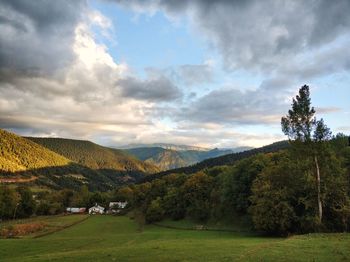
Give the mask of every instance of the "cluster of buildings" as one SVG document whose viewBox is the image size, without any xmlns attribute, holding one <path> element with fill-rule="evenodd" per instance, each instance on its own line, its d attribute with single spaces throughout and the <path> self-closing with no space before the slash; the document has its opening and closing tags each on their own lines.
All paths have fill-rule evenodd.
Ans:
<svg viewBox="0 0 350 262">
<path fill-rule="evenodd" d="M 80 214 L 85 213 L 88 211 L 89 214 L 116 214 L 120 213 L 123 209 L 125 209 L 128 203 L 127 201 L 122 202 L 120 201 L 116 202 L 111 202 L 109 203 L 109 207 L 106 211 L 105 208 L 101 206 L 96 203 L 95 205 L 91 207 L 87 210 L 86 208 L 74 207 L 67 207 L 66 210 L 67 213 L 76 214 Z"/>
</svg>

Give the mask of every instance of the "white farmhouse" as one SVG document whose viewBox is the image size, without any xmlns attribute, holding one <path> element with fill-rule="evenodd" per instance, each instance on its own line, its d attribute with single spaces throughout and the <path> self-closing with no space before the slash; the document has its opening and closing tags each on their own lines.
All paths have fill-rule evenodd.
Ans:
<svg viewBox="0 0 350 262">
<path fill-rule="evenodd" d="M 104 213 L 104 209 L 106 208 L 99 206 L 96 202 L 95 206 L 94 206 L 90 208 L 89 209 L 89 214 L 102 214 Z"/>
</svg>

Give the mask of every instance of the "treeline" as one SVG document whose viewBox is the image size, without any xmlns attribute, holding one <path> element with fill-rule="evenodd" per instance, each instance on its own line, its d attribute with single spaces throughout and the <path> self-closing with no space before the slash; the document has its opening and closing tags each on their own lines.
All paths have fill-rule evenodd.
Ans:
<svg viewBox="0 0 350 262">
<path fill-rule="evenodd" d="M 121 189 L 125 191 L 132 191 L 129 198 L 135 209 L 140 211 L 146 223 L 150 223 L 167 218 L 178 219 L 189 218 L 197 221 L 226 220 L 236 221 L 238 217 L 244 217 L 250 221 L 253 229 L 275 235 L 286 235 L 296 233 L 319 232 L 341 232 L 350 230 L 350 151 L 349 138 L 342 133 L 332 137 L 331 132 L 322 119 L 318 120 L 314 117 L 315 111 L 311 104 L 308 86 L 302 86 L 292 104 L 292 108 L 285 117 L 281 119 L 282 130 L 289 138 L 289 146 L 278 152 L 260 154 L 235 162 L 233 166 L 222 166 L 205 169 L 190 175 L 182 174 L 171 174 L 137 185 Z"/>
<path fill-rule="evenodd" d="M 171 174 L 155 180 L 141 184 L 121 188 L 119 194 L 132 203 L 132 206 L 142 214 L 145 222 L 150 223 L 169 218 L 176 220 L 187 218 L 200 222 L 211 221 L 237 221 L 237 217 L 248 219 L 253 229 L 271 234 L 284 235 L 291 233 L 302 233 L 320 231 L 345 231 L 350 229 L 350 204 L 349 200 L 350 190 L 350 149 L 347 145 L 347 137 L 339 135 L 331 141 L 324 144 L 323 154 L 320 158 L 320 168 L 323 174 L 322 187 L 322 195 L 324 211 L 322 222 L 318 217 L 318 210 L 316 181 L 312 159 L 306 151 L 304 156 L 298 150 L 290 149 L 275 153 L 259 154 L 239 161 L 233 166 L 226 166 L 216 167 L 190 175 L 180 174 Z M 308 151 L 308 147 L 301 149 Z"/>
<path fill-rule="evenodd" d="M 24 218 L 38 215 L 55 215 L 64 213 L 67 207 L 81 207 L 90 208 L 96 203 L 107 208 L 110 201 L 124 201 L 125 199 L 123 191 L 118 192 L 114 190 L 106 192 L 90 192 L 87 186 L 82 186 L 77 190 L 64 189 L 62 190 L 32 192 L 29 186 L 12 187 L 4 185 L 0 185 L 0 221 L 13 219 Z"/>
</svg>

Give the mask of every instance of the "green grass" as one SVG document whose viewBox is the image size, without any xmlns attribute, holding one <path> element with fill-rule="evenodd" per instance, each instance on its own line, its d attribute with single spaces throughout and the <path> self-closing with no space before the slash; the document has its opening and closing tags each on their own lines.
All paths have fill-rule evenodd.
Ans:
<svg viewBox="0 0 350 262">
<path fill-rule="evenodd" d="M 142 232 L 134 221 L 126 217 L 100 216 L 93 216 L 88 219 L 74 226 L 44 237 L 32 239 L 12 239 L 0 240 L 0 261 L 7 261 L 333 261 L 346 261 L 350 256 L 350 234 L 314 234 L 294 237 L 286 239 L 280 238 L 270 238 L 247 235 L 241 233 L 185 230 L 161 228 L 153 225 L 145 226 Z"/>
<path fill-rule="evenodd" d="M 180 221 L 175 221 L 171 219 L 165 219 L 161 221 L 156 223 L 156 225 L 172 228 L 191 230 L 197 230 L 201 228 L 203 230 L 224 231 L 241 232 L 245 232 L 247 233 L 251 231 L 251 226 L 249 222 L 245 216 L 234 221 L 210 221 L 206 223 L 199 223 L 188 219 L 178 220 Z"/>
</svg>

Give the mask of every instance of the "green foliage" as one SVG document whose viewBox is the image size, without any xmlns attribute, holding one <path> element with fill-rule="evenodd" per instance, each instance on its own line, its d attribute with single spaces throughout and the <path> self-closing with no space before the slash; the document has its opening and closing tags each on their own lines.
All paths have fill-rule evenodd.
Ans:
<svg viewBox="0 0 350 262">
<path fill-rule="evenodd" d="M 22 186 L 17 189 L 20 199 L 17 211 L 16 217 L 21 218 L 25 217 L 29 217 L 34 214 L 36 207 L 36 203 L 33 197 L 31 190 L 27 187 Z"/>
<path fill-rule="evenodd" d="M 7 186 L 0 186 L 0 220 L 4 220 L 11 219 L 15 216 L 15 211 L 17 208 L 19 202 L 19 198 L 18 194 L 14 189 Z"/>
<path fill-rule="evenodd" d="M 259 155 L 239 161 L 235 166 L 231 167 L 224 173 L 223 177 L 222 192 L 222 196 L 225 208 L 225 212 L 229 214 L 238 214 L 243 215 L 247 213 L 247 210 L 250 205 L 250 201 L 249 198 L 252 194 L 251 190 L 252 184 L 258 174 L 272 161 L 271 156 L 267 155 L 259 154 Z"/>
<path fill-rule="evenodd" d="M 198 173 L 193 175 L 188 179 L 186 181 L 183 186 L 184 198 L 186 205 L 186 212 L 188 216 L 196 220 L 203 221 L 207 220 L 210 215 L 210 193 L 213 187 L 213 178 L 203 173 Z"/>
<path fill-rule="evenodd" d="M 319 230 L 338 231 L 342 231 L 347 229 L 347 222 L 350 217 L 349 209 L 350 207 L 349 197 L 347 194 L 347 185 L 345 181 L 345 174 L 339 161 L 335 158 L 335 154 L 330 150 L 324 149 L 320 164 L 320 169 L 323 175 L 323 180 L 321 184 L 322 199 L 324 208 L 323 224 L 321 226 L 318 216 L 316 181 L 315 175 L 311 168 L 314 163 L 312 157 L 302 154 L 303 151 L 307 151 L 306 145 L 300 144 L 298 150 L 282 153 L 274 158 L 276 159 L 261 172 L 257 177 L 253 184 L 250 211 L 255 227 L 260 230 L 273 234 L 281 234 L 314 232 Z"/>
<path fill-rule="evenodd" d="M 145 218 L 147 223 L 157 222 L 158 221 L 162 220 L 165 212 L 164 211 L 162 207 L 161 199 L 159 197 L 154 200 L 152 200 L 149 206 L 146 211 Z"/>
<path fill-rule="evenodd" d="M 292 104 L 292 109 L 288 111 L 288 115 L 281 118 L 282 131 L 291 139 L 299 140 L 305 142 L 310 141 L 312 136 L 312 131 L 316 122 L 314 117 L 315 111 L 313 107 L 311 107 L 311 101 L 310 97 L 309 86 L 305 85 L 300 88 L 299 93 L 293 101 Z"/>
</svg>

